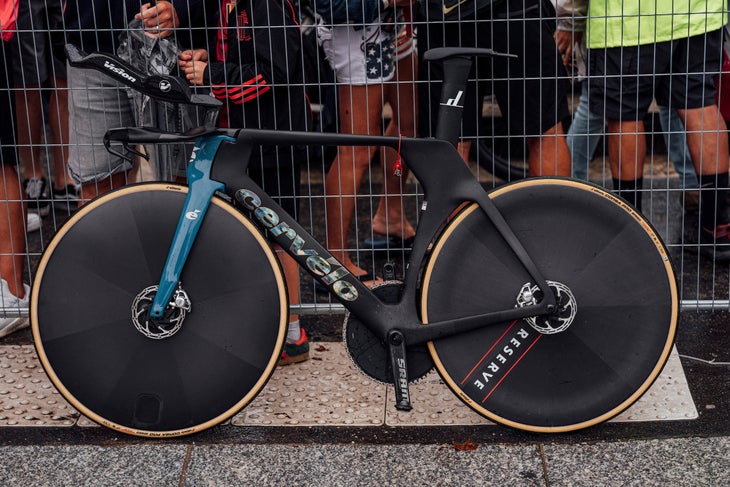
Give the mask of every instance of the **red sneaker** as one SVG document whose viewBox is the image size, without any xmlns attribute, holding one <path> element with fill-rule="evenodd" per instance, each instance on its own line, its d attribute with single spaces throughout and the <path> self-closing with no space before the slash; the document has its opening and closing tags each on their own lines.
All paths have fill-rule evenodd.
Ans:
<svg viewBox="0 0 730 487">
<path fill-rule="evenodd" d="M 310 348 L 307 335 L 303 327 L 298 341 L 293 343 L 285 343 L 281 357 L 278 363 L 279 366 L 283 366 L 291 364 L 303 362 L 309 359 L 309 350 Z"/>
</svg>

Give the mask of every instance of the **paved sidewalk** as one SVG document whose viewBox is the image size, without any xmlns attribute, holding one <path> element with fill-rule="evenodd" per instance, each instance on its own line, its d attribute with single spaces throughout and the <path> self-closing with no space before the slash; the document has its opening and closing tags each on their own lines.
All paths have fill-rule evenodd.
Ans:
<svg viewBox="0 0 730 487">
<path fill-rule="evenodd" d="M 317 426 L 340 427 L 368 427 L 381 426 L 398 427 L 471 426 L 475 427 L 496 426 L 465 406 L 444 384 L 434 371 L 410 386 L 413 411 L 398 411 L 395 407 L 394 388 L 374 381 L 361 373 L 351 361 L 344 345 L 339 342 L 311 343 L 311 360 L 298 365 L 277 368 L 267 385 L 255 400 L 228 422 L 235 427 L 260 426 L 265 427 Z M 0 346 L 0 427 L 51 427 L 100 428 L 65 401 L 46 376 L 31 345 Z M 691 420 L 698 416 L 678 355 L 675 349 L 661 375 L 639 401 L 611 421 L 616 422 L 633 422 Z"/>
<path fill-rule="evenodd" d="M 549 486 L 566 485 L 730 485 L 730 436 L 666 438 L 666 429 L 675 423 L 690 424 L 698 417 L 679 358 L 674 352 L 661 377 L 641 401 L 607 425 L 589 430 L 596 436 L 514 434 L 511 430 L 491 424 L 461 404 L 433 374 L 412 387 L 415 410 L 411 413 L 396 412 L 392 403 L 392 388 L 370 381 L 352 366 L 341 342 L 313 343 L 313 359 L 303 364 L 278 369 L 260 396 L 227 424 L 193 436 L 166 441 L 128 437 L 96 426 L 64 402 L 46 379 L 30 345 L 0 345 L 0 431 L 3 465 L 0 469 L 0 485 L 107 485 L 289 485 L 349 486 L 354 485 L 495 485 L 500 484 Z M 610 425 L 619 429 L 618 437 L 632 437 L 633 427 L 655 428 L 657 439 L 609 440 Z"/>
<path fill-rule="evenodd" d="M 717 486 L 730 485 L 730 438 L 684 438 L 676 439 L 569 445 L 538 444 L 532 445 L 474 445 L 472 449 L 456 448 L 452 445 L 216 445 L 50 446 L 0 447 L 4 465 L 0 471 L 0 485 L 34 486 L 39 485 L 99 486 L 130 485 L 158 486 L 237 485 L 335 486 L 376 485 L 462 485 L 611 486 L 616 485 Z"/>
</svg>

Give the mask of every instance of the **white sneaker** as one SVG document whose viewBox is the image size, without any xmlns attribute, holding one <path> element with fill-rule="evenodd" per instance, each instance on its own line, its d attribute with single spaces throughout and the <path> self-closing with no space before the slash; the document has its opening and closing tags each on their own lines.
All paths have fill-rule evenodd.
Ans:
<svg viewBox="0 0 730 487">
<path fill-rule="evenodd" d="M 30 323 L 27 317 L 23 316 L 14 316 L 24 311 L 26 315 L 29 308 L 30 287 L 24 283 L 25 299 L 20 299 L 12 294 L 9 290 L 7 282 L 3 279 L 0 282 L 0 317 L 5 316 L 9 316 L 6 318 L 0 318 L 0 338 L 8 335 L 18 330 L 28 327 Z"/>
<path fill-rule="evenodd" d="M 34 232 L 40 230 L 42 222 L 40 215 L 32 212 L 28 212 L 27 217 L 26 232 L 29 233 Z"/>
</svg>

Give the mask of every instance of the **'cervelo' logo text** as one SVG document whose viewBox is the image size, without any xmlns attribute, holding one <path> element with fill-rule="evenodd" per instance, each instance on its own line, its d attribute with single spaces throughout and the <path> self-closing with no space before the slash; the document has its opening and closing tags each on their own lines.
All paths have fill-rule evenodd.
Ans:
<svg viewBox="0 0 730 487">
<path fill-rule="evenodd" d="M 291 241 L 289 248 L 294 255 L 301 256 L 306 256 L 305 263 L 308 269 L 316 275 L 321 277 L 324 284 L 331 285 L 334 293 L 342 299 L 348 301 L 355 301 L 359 295 L 357 289 L 343 278 L 350 274 L 348 270 L 337 262 L 335 258 L 326 259 L 317 254 L 316 250 L 305 248 L 306 241 L 284 222 L 280 222 L 280 216 L 273 210 L 262 205 L 260 198 L 254 192 L 244 189 L 239 189 L 236 194 L 236 198 L 246 209 L 251 210 L 258 221 L 271 232 L 274 237 L 282 237 Z M 279 241 L 280 245 L 285 246 Z"/>
<path fill-rule="evenodd" d="M 136 82 L 138 79 L 128 73 L 123 68 L 119 67 L 112 63 L 108 61 L 104 61 L 104 67 L 109 70 L 116 73 L 122 77 L 132 82 Z"/>
</svg>

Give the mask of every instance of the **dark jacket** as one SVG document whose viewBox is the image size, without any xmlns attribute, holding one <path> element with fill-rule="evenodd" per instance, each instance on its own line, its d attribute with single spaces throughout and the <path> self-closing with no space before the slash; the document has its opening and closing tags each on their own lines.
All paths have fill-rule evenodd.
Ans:
<svg viewBox="0 0 730 487">
<path fill-rule="evenodd" d="M 67 0 L 64 15 L 65 42 L 73 43 L 79 46 L 86 52 L 96 52 L 115 53 L 118 46 L 118 37 L 120 32 L 126 28 L 128 24 L 140 10 L 142 5 L 146 3 L 154 3 L 155 0 Z M 204 19 L 203 6 L 203 0 L 173 0 L 173 4 L 177 13 L 181 28 L 191 26 L 191 19 Z M 181 35 L 177 36 L 183 45 L 187 44 L 183 40 L 189 37 L 189 32 L 187 36 Z M 47 0 L 48 2 L 55 1 L 61 2 L 64 0 Z"/>
<path fill-rule="evenodd" d="M 311 114 L 304 90 L 301 34 L 294 9 L 289 0 L 223 0 L 223 11 L 229 13 L 222 18 L 217 15 L 209 25 L 209 63 L 204 75 L 204 84 L 211 86 L 214 96 L 225 103 L 227 111 L 222 118 L 223 124 L 233 128 L 253 128 L 302 131 L 308 129 Z M 302 153 L 284 148 L 277 153 L 274 147 L 266 147 L 262 152 L 264 166 L 277 165 L 277 157 L 290 160 L 293 154 Z"/>
</svg>

